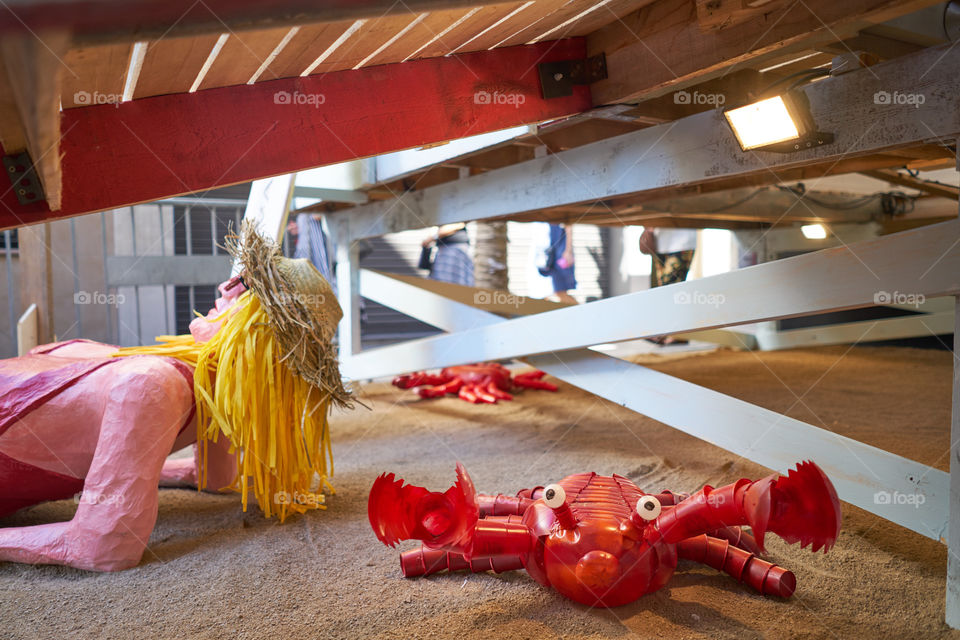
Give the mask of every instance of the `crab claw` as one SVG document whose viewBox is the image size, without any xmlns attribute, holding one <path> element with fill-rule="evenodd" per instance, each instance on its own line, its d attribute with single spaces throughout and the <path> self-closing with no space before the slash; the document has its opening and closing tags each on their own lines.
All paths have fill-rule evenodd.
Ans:
<svg viewBox="0 0 960 640">
<path fill-rule="evenodd" d="M 419 539 L 431 547 L 469 553 L 472 543 L 472 536 L 479 514 L 474 486 L 465 468 L 458 462 L 456 483 L 444 493 L 431 492 L 422 487 L 403 484 L 403 479 L 396 479 L 393 473 L 385 473 L 378 477 L 371 490 L 368 502 L 368 515 L 370 523 L 378 539 L 386 545 L 393 547 L 398 541 L 409 539 Z"/>
<path fill-rule="evenodd" d="M 744 495 L 743 508 L 758 544 L 763 548 L 763 538 L 766 531 L 773 532 L 790 544 L 800 542 L 801 547 L 811 546 L 811 551 L 816 552 L 822 547 L 825 553 L 832 547 L 838 537 L 841 524 L 841 514 L 840 503 L 835 490 L 827 475 L 813 461 L 805 461 L 800 463 L 785 476 L 772 475 L 752 484 Z"/>
</svg>

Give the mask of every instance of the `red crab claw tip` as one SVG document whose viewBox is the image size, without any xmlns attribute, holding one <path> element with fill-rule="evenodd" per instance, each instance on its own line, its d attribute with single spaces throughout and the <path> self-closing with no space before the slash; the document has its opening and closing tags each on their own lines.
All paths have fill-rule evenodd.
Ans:
<svg viewBox="0 0 960 640">
<path fill-rule="evenodd" d="M 404 484 L 391 473 L 379 476 L 372 487 L 368 501 L 368 517 L 375 534 L 382 543 L 391 547 L 401 540 L 418 539 L 428 543 L 435 548 L 446 547 L 460 551 L 469 551 L 472 531 L 478 517 L 478 510 L 474 486 L 465 469 L 458 463 L 456 484 L 444 493 L 431 492 L 422 487 Z"/>
<path fill-rule="evenodd" d="M 416 488 L 409 486 L 404 489 L 402 479 L 395 480 L 395 475 L 391 473 L 384 473 L 377 478 L 371 490 L 368 500 L 368 515 L 370 523 L 377 537 L 383 544 L 393 547 L 401 540 L 408 538 L 412 529 L 411 524 L 404 516 L 403 502 L 409 499 Z"/>
<path fill-rule="evenodd" d="M 789 543 L 799 543 L 802 549 L 809 545 L 812 552 L 822 549 L 826 552 L 834 545 L 841 527 L 841 507 L 835 489 L 826 474 L 813 461 L 805 461 L 800 463 L 785 476 L 778 477 L 769 484 L 769 498 L 765 507 L 758 505 L 758 522 L 753 531 L 762 547 L 763 532 L 768 529 Z M 761 513 L 767 509 L 766 519 Z"/>
<path fill-rule="evenodd" d="M 411 384 L 413 380 L 413 375 L 408 374 L 406 375 L 402 375 L 395 377 L 392 381 L 392 385 L 404 389 L 410 388 L 417 385 Z"/>
</svg>

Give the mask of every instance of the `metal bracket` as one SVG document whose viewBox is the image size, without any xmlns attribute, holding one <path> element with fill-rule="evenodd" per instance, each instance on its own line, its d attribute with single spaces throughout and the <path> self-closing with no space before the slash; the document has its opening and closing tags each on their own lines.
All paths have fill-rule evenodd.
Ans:
<svg viewBox="0 0 960 640">
<path fill-rule="evenodd" d="M 602 53 L 586 59 L 541 63 L 538 67 L 543 99 L 548 99 L 572 95 L 574 85 L 584 85 L 608 78 L 605 55 Z"/>
<path fill-rule="evenodd" d="M 815 131 L 800 137 L 799 139 L 774 144 L 762 147 L 758 147 L 757 150 L 774 152 L 779 153 L 791 153 L 806 150 L 834 142 L 835 134 L 828 132 L 817 132 Z"/>
<path fill-rule="evenodd" d="M 44 192 L 36 173 L 31 159 L 27 151 L 16 155 L 8 155 L 3 157 L 3 164 L 20 204 L 25 205 L 44 200 Z"/>
</svg>

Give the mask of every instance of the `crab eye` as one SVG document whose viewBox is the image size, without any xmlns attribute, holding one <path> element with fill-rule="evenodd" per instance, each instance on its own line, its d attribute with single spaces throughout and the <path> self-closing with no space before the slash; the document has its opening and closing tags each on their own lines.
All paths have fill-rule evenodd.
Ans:
<svg viewBox="0 0 960 640">
<path fill-rule="evenodd" d="M 651 495 L 644 495 L 637 501 L 636 510 L 641 518 L 648 521 L 653 520 L 659 516 L 661 512 L 661 505 L 658 499 Z"/>
<path fill-rule="evenodd" d="M 543 492 L 543 499 L 546 505 L 552 509 L 556 509 L 560 507 L 564 504 L 566 498 L 564 489 L 560 485 L 554 484 L 546 486 Z"/>
</svg>

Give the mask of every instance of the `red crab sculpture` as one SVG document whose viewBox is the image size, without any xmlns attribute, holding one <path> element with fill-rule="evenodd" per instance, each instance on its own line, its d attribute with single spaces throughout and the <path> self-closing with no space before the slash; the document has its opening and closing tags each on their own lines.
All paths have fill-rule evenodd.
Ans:
<svg viewBox="0 0 960 640">
<path fill-rule="evenodd" d="M 369 520 L 379 540 L 390 547 L 405 539 L 423 540 L 421 548 L 401 553 L 401 567 L 405 577 L 433 574 L 442 570 L 503 571 L 525 569 L 536 581 L 588 606 L 612 607 L 627 604 L 664 586 L 673 574 L 679 557 L 694 560 L 724 572 L 764 594 L 790 597 L 797 584 L 793 573 L 759 558 L 768 530 L 791 543 L 826 552 L 838 537 L 841 521 L 840 504 L 831 482 L 817 465 L 807 460 L 784 476 L 774 474 L 757 481 L 744 479 L 716 489 L 707 486 L 690 496 L 672 493 L 646 494 L 627 478 L 584 473 L 566 477 L 557 484 L 520 491 L 517 496 L 477 495 L 464 466 L 457 464 L 457 482 L 445 494 L 406 484 L 391 473 L 380 475 L 371 490 L 368 505 Z M 739 528 L 749 524 L 753 535 Z"/>
<path fill-rule="evenodd" d="M 495 404 L 499 400 L 512 400 L 513 396 L 508 392 L 517 387 L 557 391 L 557 386 L 541 379 L 546 373 L 537 370 L 513 376 L 507 368 L 497 363 L 483 363 L 479 364 L 448 367 L 441 370 L 440 374 L 431 374 L 424 372 L 417 372 L 396 377 L 391 384 L 404 389 L 419 387 L 417 391 L 421 398 L 441 397 L 447 394 L 457 394 L 463 400 L 474 403 L 488 403 Z"/>
</svg>

